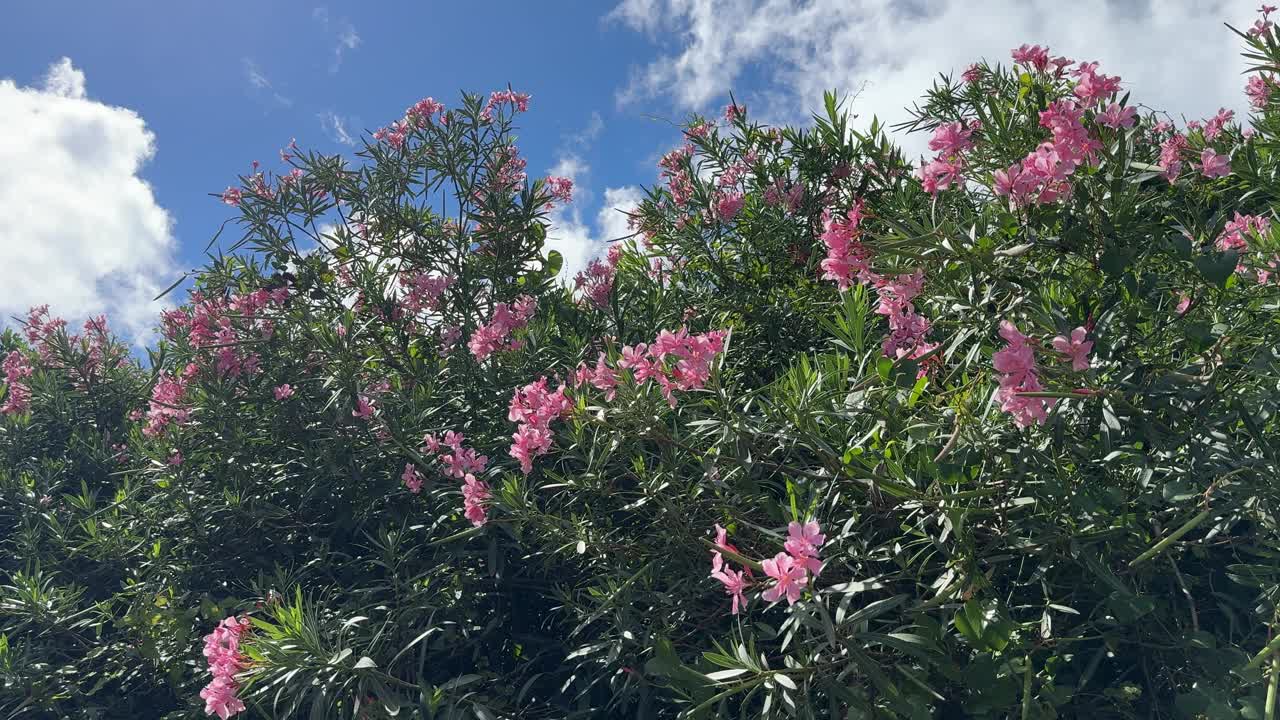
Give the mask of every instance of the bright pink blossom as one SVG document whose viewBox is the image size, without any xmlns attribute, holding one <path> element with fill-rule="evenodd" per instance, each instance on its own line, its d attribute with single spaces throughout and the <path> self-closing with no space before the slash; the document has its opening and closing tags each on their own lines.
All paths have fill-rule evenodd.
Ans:
<svg viewBox="0 0 1280 720">
<path fill-rule="evenodd" d="M 1033 68 L 1038 71 L 1043 72 L 1048 68 L 1049 64 L 1048 50 L 1037 45 L 1028 45 L 1024 44 L 1018 48 L 1014 49 L 1011 54 L 1014 61 L 1019 64 Z"/>
<path fill-rule="evenodd" d="M 402 473 L 401 478 L 405 486 L 414 494 L 418 494 L 422 486 L 422 479 L 416 467 L 411 463 L 407 463 Z"/>
<path fill-rule="evenodd" d="M 487 523 L 487 505 L 491 497 L 491 491 L 489 486 L 485 481 L 478 479 L 473 474 L 466 474 L 462 490 L 464 505 L 464 515 L 475 527 L 480 527 Z"/>
<path fill-rule="evenodd" d="M 22 380 L 30 376 L 33 372 L 33 368 L 25 356 L 17 350 L 12 350 L 5 358 L 3 364 L 3 370 L 5 374 L 6 392 L 4 397 L 5 401 L 0 407 L 0 413 L 12 415 L 26 413 L 30 406 L 31 393 L 29 388 Z"/>
<path fill-rule="evenodd" d="M 519 461 L 523 473 L 527 475 L 532 471 L 532 460 L 550 450 L 551 444 L 550 423 L 568 413 L 573 405 L 565 394 L 566 387 L 562 384 L 553 392 L 548 389 L 548 380 L 545 376 L 514 391 L 509 408 L 508 419 L 519 424 L 512 437 L 514 441 L 510 449 L 510 455 Z"/>
<path fill-rule="evenodd" d="M 993 355 L 993 366 L 1000 375 L 997 396 L 1002 410 L 1012 415 L 1016 423 L 1021 427 L 1042 423 L 1047 419 L 1047 412 L 1056 402 L 1051 398 L 1027 397 L 1020 394 L 1026 392 L 1039 392 L 1044 390 L 1038 379 L 1038 371 L 1033 351 L 1026 337 L 1010 321 L 1002 320 L 1000 324 L 1000 334 L 1009 344 Z"/>
<path fill-rule="evenodd" d="M 977 82 L 983 77 L 983 69 L 979 64 L 973 63 L 966 67 L 962 75 L 963 81 L 967 84 L 972 84 Z"/>
<path fill-rule="evenodd" d="M 239 188 L 229 187 L 221 194 L 221 201 L 230 206 L 237 206 L 241 205 L 243 193 Z"/>
<path fill-rule="evenodd" d="M 290 384 L 286 383 L 274 388 L 273 392 L 275 400 L 280 401 L 293 396 L 294 392 L 294 388 Z"/>
<path fill-rule="evenodd" d="M 563 177 L 549 176 L 545 181 L 548 191 L 553 199 L 565 204 L 572 202 L 573 183 L 572 179 Z"/>
<path fill-rule="evenodd" d="M 870 273 L 870 252 L 858 239 L 861 235 L 860 225 L 863 218 L 863 204 L 859 200 L 842 216 L 824 212 L 824 231 L 820 237 L 827 249 L 827 257 L 821 261 L 822 279 L 835 281 L 840 291 L 848 290 L 855 280 L 865 283 Z"/>
<path fill-rule="evenodd" d="M 1131 106 L 1121 106 L 1117 103 L 1113 102 L 1095 116 L 1099 124 L 1116 129 L 1133 127 L 1136 120 L 1136 109 Z"/>
<path fill-rule="evenodd" d="M 1216 154 L 1212 149 L 1206 148 L 1201 152 L 1201 171 L 1204 176 L 1208 178 L 1224 177 L 1230 174 L 1230 158 L 1225 155 Z"/>
<path fill-rule="evenodd" d="M 736 571 L 724 565 L 723 557 L 717 553 L 713 558 L 713 566 L 710 577 L 721 582 L 727 595 L 731 596 L 732 600 L 731 611 L 733 615 L 738 615 L 747 602 L 743 592 L 749 584 L 745 577 L 745 572 L 741 570 Z"/>
<path fill-rule="evenodd" d="M 785 595 L 789 605 L 799 600 L 808 581 L 808 574 L 806 568 L 796 561 L 794 557 L 784 552 L 776 553 L 774 558 L 763 560 L 762 565 L 765 574 L 774 579 L 776 583 L 763 593 L 762 597 L 769 602 L 775 602 Z"/>
<path fill-rule="evenodd" d="M 788 525 L 788 538 L 784 544 L 784 550 L 794 558 L 796 563 L 811 573 L 816 578 L 823 568 L 823 564 L 818 557 L 820 548 L 827 538 L 820 531 L 819 525 L 815 520 L 803 524 L 793 521 Z"/>
<path fill-rule="evenodd" d="M 498 350 L 516 350 L 521 345 L 509 336 L 516 331 L 525 328 L 533 314 L 536 304 L 534 297 L 523 295 L 510 305 L 500 302 L 495 304 L 492 317 L 489 323 L 480 326 L 473 334 L 467 345 L 475 358 L 480 362 Z"/>
<path fill-rule="evenodd" d="M 1070 337 L 1059 335 L 1053 338 L 1052 343 L 1054 350 L 1066 356 L 1066 360 L 1071 362 L 1073 370 L 1080 371 L 1087 370 L 1091 365 L 1089 355 L 1093 347 L 1093 341 L 1086 340 L 1087 330 L 1083 327 L 1078 327 L 1071 331 Z"/>
</svg>

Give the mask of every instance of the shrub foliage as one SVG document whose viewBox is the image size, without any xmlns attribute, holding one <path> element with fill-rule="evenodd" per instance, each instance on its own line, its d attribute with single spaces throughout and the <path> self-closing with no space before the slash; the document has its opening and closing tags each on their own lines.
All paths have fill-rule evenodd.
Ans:
<svg viewBox="0 0 1280 720">
<path fill-rule="evenodd" d="M 0 447 L 0 707 L 6 718 L 272 717 L 353 718 L 826 718 L 1273 717 L 1280 642 L 1277 500 L 1280 337 L 1273 210 L 1280 198 L 1280 107 L 1271 98 L 1280 51 L 1266 15 L 1243 39 L 1253 115 L 1182 122 L 1142 108 L 1102 69 L 1022 46 L 1009 64 L 977 64 L 929 89 L 901 131 L 927 133 L 931 156 L 910 164 L 875 121 L 862 133 L 834 93 L 807 127 L 767 128 L 734 104 L 719 118 L 693 117 L 622 237 L 569 288 L 557 281 L 563 258 L 547 248 L 549 208 L 571 200 L 567 180 L 527 178 L 512 132 L 529 99 L 508 89 L 446 108 L 428 97 L 346 159 L 289 148 L 278 176 L 255 169 L 221 196 L 238 213 L 184 303 L 159 319 L 160 340 L 141 364 L 94 318 L 76 335 L 41 309 L 3 339 L 5 388 Z"/>
</svg>

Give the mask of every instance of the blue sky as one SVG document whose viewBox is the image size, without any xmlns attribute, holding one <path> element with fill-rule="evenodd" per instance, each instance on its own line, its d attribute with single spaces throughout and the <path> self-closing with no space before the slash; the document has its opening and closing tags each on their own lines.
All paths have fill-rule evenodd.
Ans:
<svg viewBox="0 0 1280 720">
<path fill-rule="evenodd" d="M 256 159 L 271 169 L 289 139 L 325 152 L 349 152 L 338 126 L 353 137 L 397 119 L 408 105 L 427 94 L 454 105 L 461 89 L 484 92 L 510 85 L 533 96 L 532 110 L 521 118 L 520 145 L 534 176 L 559 168 L 573 170 L 578 190 L 574 207 L 557 217 L 554 237 L 578 265 L 603 248 L 602 240 L 620 226 L 608 209 L 634 203 L 639 186 L 654 182 L 656 157 L 679 141 L 673 124 L 694 111 L 718 113 L 732 89 L 758 119 L 804 123 L 826 88 L 860 92 L 855 110 L 896 120 L 935 76 L 983 56 L 1004 61 L 1013 46 L 1037 41 L 1071 57 L 1101 61 L 1104 72 L 1122 75 L 1138 100 L 1194 118 L 1210 115 L 1220 106 L 1244 109 L 1236 42 L 1220 23 L 1249 24 L 1255 3 L 1191 0 L 1077 0 L 1071 4 L 1036 0 L 621 0 L 593 2 L 75 2 L 44 0 L 8 4 L 0 31 L 0 203 L 0 245 L 10 262 L 10 281 L 0 287 L 0 316 L 10 316 L 45 301 L 72 320 L 106 309 L 133 338 L 144 338 L 158 307 L 149 297 L 201 261 L 201 251 L 230 211 L 207 194 L 220 192 Z"/>
</svg>

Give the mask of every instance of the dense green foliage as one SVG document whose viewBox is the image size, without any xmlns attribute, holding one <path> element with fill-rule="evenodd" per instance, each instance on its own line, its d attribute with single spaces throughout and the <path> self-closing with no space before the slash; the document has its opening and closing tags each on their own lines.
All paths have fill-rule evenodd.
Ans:
<svg viewBox="0 0 1280 720">
<path fill-rule="evenodd" d="M 526 181 L 511 142 L 517 104 L 469 97 L 445 114 L 417 111 L 350 158 L 294 153 L 295 175 L 245 177 L 235 219 L 185 305 L 167 316 L 147 367 L 120 360 L 120 347 L 38 330 L 2 342 L 32 364 L 30 409 L 0 418 L 0 717 L 198 718 L 208 674 L 200 640 L 228 615 L 250 617 L 238 687 L 249 717 L 415 718 L 770 717 L 829 718 L 1265 717 L 1280 618 L 1277 407 L 1280 402 L 1280 285 L 1269 274 L 1278 245 L 1267 223 L 1280 199 L 1280 106 L 1264 97 L 1247 133 L 1235 122 L 1172 128 L 1146 114 L 1132 128 L 1100 122 L 1106 105 L 1084 102 L 1077 128 L 1097 143 L 1058 198 L 1013 203 L 996 177 L 1057 135 L 1041 119 L 1083 83 L 1079 75 L 1024 64 L 975 68 L 965 82 L 940 79 L 905 130 L 927 132 L 962 122 L 973 142 L 954 156 L 958 178 L 931 194 L 876 124 L 859 134 L 834 95 L 808 128 L 768 129 L 738 111 L 719 123 L 696 117 L 633 221 L 600 304 L 558 283 L 559 255 L 545 251 L 550 184 Z M 706 382 L 672 397 L 620 370 L 616 389 L 573 382 L 576 369 L 681 328 L 730 332 Z M 526 475 L 512 456 L 512 392 L 544 376 L 567 384 L 571 410 L 551 421 L 552 447 Z M 1002 319 L 1030 337 L 1043 391 L 1020 400 L 1044 405 L 1048 417 L 1021 428 L 996 400 Z M 790 521 L 820 523 L 824 566 L 795 604 L 760 599 L 772 584 L 759 563 L 782 552 Z M 452 430 L 489 460 L 477 477 L 493 489 L 484 525 L 467 522 L 460 483 L 423 444 Z M 924 284 L 911 309 L 932 323 L 925 341 L 885 356 L 884 279 L 920 271 Z M 843 292 L 823 275 L 833 226 L 855 207 L 869 272 Z M 536 303 L 518 344 L 479 358 L 468 346 L 503 303 Z M 745 609 L 735 616 L 721 583 L 709 577 L 714 525 L 728 528 L 725 563 L 752 568 Z M 1082 327 L 1092 343 L 1087 370 L 1064 363 L 1050 341 Z M 1243 38 L 1262 84 L 1280 64 L 1271 31 Z M 413 278 L 451 279 L 416 299 Z M 1230 158 L 1229 174 L 1201 172 L 1215 154 Z M 401 481 L 407 463 L 424 482 L 418 493 Z"/>
</svg>

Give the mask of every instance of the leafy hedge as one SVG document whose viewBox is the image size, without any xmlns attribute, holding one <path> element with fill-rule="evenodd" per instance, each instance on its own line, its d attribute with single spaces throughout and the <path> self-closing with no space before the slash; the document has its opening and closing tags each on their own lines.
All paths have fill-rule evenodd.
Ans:
<svg viewBox="0 0 1280 720">
<path fill-rule="evenodd" d="M 1244 128 L 1228 112 L 1182 124 L 1134 104 L 1116 78 L 1031 45 L 1014 50 L 1012 65 L 978 64 L 930 89 L 903 130 L 930 133 L 931 157 L 910 165 L 875 122 L 862 134 L 834 94 L 807 128 L 765 128 L 734 104 L 721 119 L 693 118 L 622 238 L 568 289 L 556 280 L 563 259 L 546 249 L 548 210 L 572 197 L 567 179 L 528 180 L 512 134 L 529 97 L 507 90 L 445 108 L 428 97 L 368 140 L 354 159 L 286 149 L 287 173 L 252 172 L 221 196 L 239 214 L 184 303 L 160 318 L 161 338 L 141 365 L 94 319 L 76 336 L 41 309 L 4 339 L 6 387 L 0 433 L 0 710 L 5 717 L 112 718 L 227 716 L 340 718 L 843 717 L 858 718 L 1275 717 L 1277 658 L 1280 342 L 1273 209 L 1280 198 L 1280 104 L 1271 98 L 1280 50 L 1266 14 L 1244 40 L 1254 114 Z"/>
</svg>

